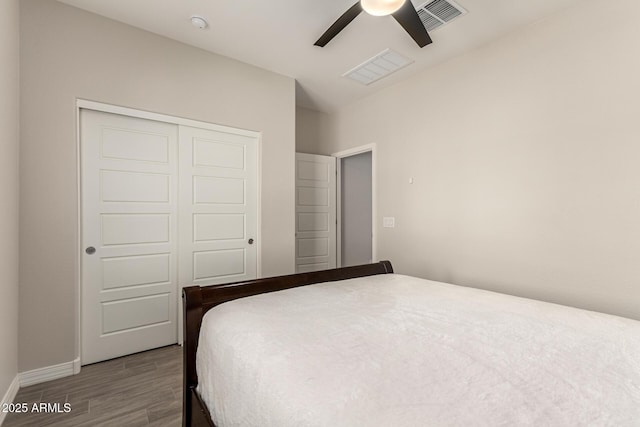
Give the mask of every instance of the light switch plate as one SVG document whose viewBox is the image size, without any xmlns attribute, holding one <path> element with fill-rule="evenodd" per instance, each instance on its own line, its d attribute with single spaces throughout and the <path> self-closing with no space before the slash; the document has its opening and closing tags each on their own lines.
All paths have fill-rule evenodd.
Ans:
<svg viewBox="0 0 640 427">
<path fill-rule="evenodd" d="M 395 228 L 395 217 L 383 217 L 383 227 L 386 228 Z"/>
</svg>

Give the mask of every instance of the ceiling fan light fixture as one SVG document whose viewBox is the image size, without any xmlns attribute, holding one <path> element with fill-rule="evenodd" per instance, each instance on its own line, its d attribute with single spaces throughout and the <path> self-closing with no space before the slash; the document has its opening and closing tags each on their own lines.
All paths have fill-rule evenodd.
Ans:
<svg viewBox="0 0 640 427">
<path fill-rule="evenodd" d="M 406 0 L 361 0 L 362 9 L 366 12 L 371 15 L 378 16 L 384 16 L 389 15 L 395 12 L 400 9 Z"/>
</svg>

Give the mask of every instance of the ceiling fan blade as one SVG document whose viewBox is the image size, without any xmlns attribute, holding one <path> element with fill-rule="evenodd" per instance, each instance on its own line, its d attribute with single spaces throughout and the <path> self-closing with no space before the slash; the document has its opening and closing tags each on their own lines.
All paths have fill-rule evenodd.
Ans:
<svg viewBox="0 0 640 427">
<path fill-rule="evenodd" d="M 392 15 L 396 20 L 407 32 L 421 48 L 432 43 L 432 41 L 411 1 L 412 0 L 406 0 L 402 7 Z"/>
<path fill-rule="evenodd" d="M 363 10 L 359 1 L 358 1 L 330 26 L 328 30 L 314 43 L 317 46 L 323 47 L 330 41 L 339 33 L 352 21 L 360 14 Z"/>
</svg>

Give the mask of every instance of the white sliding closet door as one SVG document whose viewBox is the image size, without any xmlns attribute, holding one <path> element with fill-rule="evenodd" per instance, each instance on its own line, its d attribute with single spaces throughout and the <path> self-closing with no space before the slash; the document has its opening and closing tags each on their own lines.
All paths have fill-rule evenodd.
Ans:
<svg viewBox="0 0 640 427">
<path fill-rule="evenodd" d="M 296 153 L 296 272 L 306 272 L 334 268 L 336 267 L 336 161 L 335 157 L 300 153 Z"/>
<path fill-rule="evenodd" d="M 258 253 L 258 133 L 211 125 L 217 131 L 197 128 L 176 124 L 82 109 L 81 113 L 82 282 L 81 333 L 82 364 L 88 364 L 178 342 L 182 326 L 180 296 L 182 286 L 217 284 L 256 278 Z"/>
<path fill-rule="evenodd" d="M 81 109 L 82 205 L 83 218 L 82 225 L 82 365 L 174 343 L 177 341 L 177 189 L 177 142 L 178 126 L 171 124 Z"/>
<path fill-rule="evenodd" d="M 235 281 L 254 279 L 257 275 L 257 147 L 257 137 L 181 126 L 179 139 L 180 177 L 180 284 L 184 286 L 217 284 Z"/>
</svg>

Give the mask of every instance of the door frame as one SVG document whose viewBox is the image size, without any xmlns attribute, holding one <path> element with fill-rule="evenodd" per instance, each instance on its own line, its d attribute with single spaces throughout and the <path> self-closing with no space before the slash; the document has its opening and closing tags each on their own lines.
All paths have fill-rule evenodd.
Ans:
<svg viewBox="0 0 640 427">
<path fill-rule="evenodd" d="M 376 229 L 377 207 L 377 147 L 375 143 L 365 145 L 356 147 L 331 154 L 331 155 L 337 159 L 336 170 L 337 176 L 336 183 L 337 213 L 336 246 L 337 244 L 337 268 L 342 267 L 341 251 L 342 235 L 342 217 L 341 194 L 341 183 L 342 179 L 341 164 L 342 159 L 371 151 L 371 159 L 372 175 L 371 179 L 372 191 L 372 228 L 371 232 L 372 240 L 372 262 L 377 262 L 377 236 Z"/>
<path fill-rule="evenodd" d="M 262 132 L 236 128 L 174 116 L 78 98 L 75 99 L 76 122 L 76 171 L 77 185 L 76 189 L 77 195 L 77 226 L 76 231 L 77 235 L 75 257 L 76 262 L 75 277 L 75 311 L 74 315 L 76 324 L 75 337 L 75 347 L 74 374 L 79 373 L 81 368 L 82 338 L 82 229 L 83 223 L 82 196 L 81 128 L 80 113 L 82 109 L 122 115 L 130 117 L 150 120 L 235 134 L 256 138 L 257 142 L 257 246 L 257 269 L 256 274 L 259 279 L 262 275 L 262 178 Z M 177 283 L 176 296 L 178 307 L 176 312 L 180 313 L 181 295 L 180 283 Z M 179 346 L 183 331 L 178 330 Z M 176 322 L 177 327 L 181 322 Z"/>
</svg>

